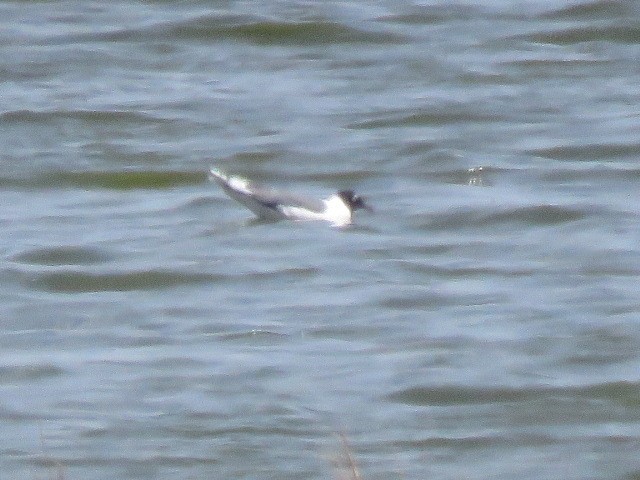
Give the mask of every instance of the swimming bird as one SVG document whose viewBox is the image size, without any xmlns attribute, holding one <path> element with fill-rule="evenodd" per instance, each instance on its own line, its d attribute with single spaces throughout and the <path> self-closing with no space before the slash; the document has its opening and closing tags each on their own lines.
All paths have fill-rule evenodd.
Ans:
<svg viewBox="0 0 640 480">
<path fill-rule="evenodd" d="M 322 200 L 305 198 L 289 193 L 263 187 L 243 178 L 224 174 L 220 170 L 213 168 L 210 171 L 210 179 L 218 183 L 231 198 L 243 204 L 261 219 L 270 220 L 288 219 L 302 221 L 310 221 L 314 220 L 331 222 L 333 226 L 346 226 L 351 224 L 354 211 L 359 209 L 372 210 L 362 197 L 357 195 L 351 190 L 343 190 Z"/>
</svg>

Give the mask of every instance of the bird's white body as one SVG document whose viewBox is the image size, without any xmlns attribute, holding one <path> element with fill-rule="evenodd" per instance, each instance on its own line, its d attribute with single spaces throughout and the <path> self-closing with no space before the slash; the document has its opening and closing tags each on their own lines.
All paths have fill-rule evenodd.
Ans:
<svg viewBox="0 0 640 480">
<path fill-rule="evenodd" d="M 297 206 L 282 206 L 280 209 L 286 218 L 297 220 L 314 220 L 331 222 L 335 226 L 342 226 L 349 225 L 352 221 L 352 211 L 342 200 L 337 194 L 322 200 L 325 207 L 323 211 L 316 211 Z"/>
</svg>

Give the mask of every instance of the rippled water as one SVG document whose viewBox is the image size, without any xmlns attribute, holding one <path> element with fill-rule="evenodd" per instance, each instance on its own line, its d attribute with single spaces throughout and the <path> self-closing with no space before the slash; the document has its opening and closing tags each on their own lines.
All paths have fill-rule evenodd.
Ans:
<svg viewBox="0 0 640 480">
<path fill-rule="evenodd" d="M 339 478 L 343 433 L 365 479 L 636 479 L 640 477 L 640 239 L 639 190 L 640 10 L 636 1 L 398 2 L 7 2 L 0 4 L 0 144 L 0 432 L 0 479 Z M 272 185 L 320 196 L 349 186 L 368 198 L 376 213 L 359 212 L 354 226 L 341 230 L 320 224 L 259 223 L 206 179 L 211 165 Z"/>
</svg>

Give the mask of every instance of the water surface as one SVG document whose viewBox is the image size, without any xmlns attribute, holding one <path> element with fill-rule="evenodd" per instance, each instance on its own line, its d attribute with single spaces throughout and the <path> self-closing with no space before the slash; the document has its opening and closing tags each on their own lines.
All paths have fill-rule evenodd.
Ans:
<svg viewBox="0 0 640 480">
<path fill-rule="evenodd" d="M 0 478 L 135 479 L 217 478 L 330 479 L 344 433 L 366 479 L 637 479 L 640 475 L 639 181 L 640 13 L 635 1 L 537 2 L 154 2 L 140 3 L 6 2 L 0 5 L 0 144 L 0 430 Z M 260 223 L 206 179 L 209 166 L 319 197 L 349 187 L 366 196 L 376 213 L 359 212 L 354 226 L 340 230 L 322 224 Z"/>
</svg>

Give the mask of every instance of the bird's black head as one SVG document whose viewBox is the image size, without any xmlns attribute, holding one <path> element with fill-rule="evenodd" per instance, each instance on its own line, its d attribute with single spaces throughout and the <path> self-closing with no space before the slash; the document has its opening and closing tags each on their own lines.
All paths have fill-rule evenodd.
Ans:
<svg viewBox="0 0 640 480">
<path fill-rule="evenodd" d="M 339 197 L 349 206 L 352 211 L 359 209 L 364 209 L 368 211 L 373 211 L 371 207 L 366 203 L 363 197 L 357 195 L 351 190 L 343 190 L 338 193 Z"/>
</svg>

